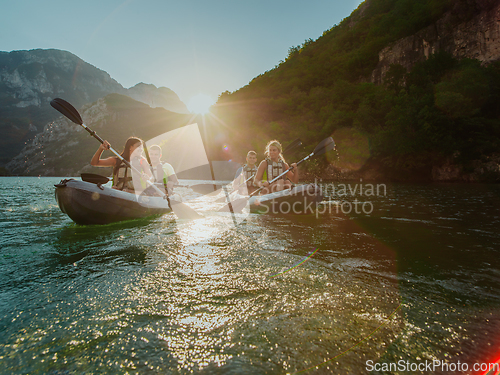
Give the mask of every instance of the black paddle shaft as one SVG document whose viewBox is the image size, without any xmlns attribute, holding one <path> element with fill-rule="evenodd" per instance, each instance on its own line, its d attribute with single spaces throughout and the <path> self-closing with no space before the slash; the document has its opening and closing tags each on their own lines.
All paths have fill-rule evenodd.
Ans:
<svg viewBox="0 0 500 375">
<path fill-rule="evenodd" d="M 147 161 L 150 167 L 150 170 L 154 179 L 155 181 L 156 179 L 154 175 L 154 171 L 150 157 L 148 149 L 145 142 L 142 142 L 143 148 L 145 155 Z"/>
<path fill-rule="evenodd" d="M 55 98 L 50 102 L 51 106 L 73 122 L 77 124 L 82 126 L 88 133 L 96 139 L 102 144 L 104 143 L 104 140 L 94 131 L 85 125 L 78 111 L 68 102 L 60 98 Z M 118 152 L 111 147 L 108 149 L 115 154 L 127 167 L 134 169 L 129 162 L 124 159 Z"/>
<path fill-rule="evenodd" d="M 83 124 L 82 125 L 87 132 L 89 132 L 89 134 L 95 138 L 102 144 L 104 143 L 104 140 L 94 131 L 89 128 Z"/>
<path fill-rule="evenodd" d="M 101 144 L 104 143 L 103 139 L 94 131 L 86 126 L 83 121 L 78 111 L 68 102 L 60 98 L 55 98 L 50 102 L 51 106 L 57 110 L 73 122 L 77 124 L 82 126 L 92 136 L 98 140 Z"/>
</svg>

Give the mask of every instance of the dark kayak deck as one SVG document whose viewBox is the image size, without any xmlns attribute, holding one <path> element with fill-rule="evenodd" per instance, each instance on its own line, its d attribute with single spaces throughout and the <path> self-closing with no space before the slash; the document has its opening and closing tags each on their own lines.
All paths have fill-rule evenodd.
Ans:
<svg viewBox="0 0 500 375">
<path fill-rule="evenodd" d="M 161 197 L 139 196 L 97 184 L 71 179 L 67 180 L 62 180 L 59 184 L 55 185 L 55 196 L 61 211 L 69 216 L 75 223 L 83 225 L 102 224 L 107 224 L 127 220 L 143 218 L 154 215 L 161 215 L 171 211 L 167 200 Z"/>
</svg>

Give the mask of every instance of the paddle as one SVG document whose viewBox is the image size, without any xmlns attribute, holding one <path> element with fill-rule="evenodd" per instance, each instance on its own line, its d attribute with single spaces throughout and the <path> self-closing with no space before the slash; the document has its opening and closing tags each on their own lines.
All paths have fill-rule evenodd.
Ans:
<svg viewBox="0 0 500 375">
<path fill-rule="evenodd" d="M 82 126 L 85 130 L 102 144 L 104 140 L 92 130 L 85 125 L 78 111 L 68 102 L 60 98 L 55 98 L 50 102 L 51 106 L 73 122 Z M 197 212 L 180 202 L 172 200 L 169 200 L 170 208 L 182 219 L 193 219 L 201 217 Z M 109 150 L 113 153 L 128 167 L 135 171 L 140 175 L 141 173 L 127 161 L 115 150 L 110 145 Z M 166 195 L 159 188 L 149 181 L 146 182 L 155 189 L 161 196 L 166 197 Z M 175 211 L 171 203 L 174 203 L 174 206 L 178 206 Z"/>
<path fill-rule="evenodd" d="M 208 184 L 197 184 L 190 187 L 196 192 L 203 194 L 208 194 L 220 189 L 226 185 Z M 287 153 L 296 148 L 302 145 L 302 141 L 300 139 L 296 139 L 287 146 L 282 152 Z M 248 181 L 254 177 L 254 175 L 252 175 L 235 188 L 234 187 L 230 193 L 238 190 L 240 188 L 245 185 Z M 223 202 L 227 199 L 224 197 L 217 199 L 216 202 Z"/>
<path fill-rule="evenodd" d="M 195 219 L 201 217 L 196 212 L 186 205 L 180 202 L 169 197 L 168 191 L 165 185 L 166 194 L 164 195 L 167 200 L 169 205 L 177 216 L 181 218 Z M 145 142 L 143 142 L 143 149 L 152 174 L 153 178 L 155 178 L 154 171 L 148 150 Z"/>
<path fill-rule="evenodd" d="M 289 152 L 293 149 L 302 145 L 302 141 L 300 139 L 296 139 L 283 150 L 282 153 L 285 154 Z M 235 188 L 234 187 L 233 192 L 236 191 L 245 184 L 256 175 L 252 175 L 252 176 L 248 178 L 243 182 Z"/>
<path fill-rule="evenodd" d="M 319 156 L 335 148 L 335 143 L 332 137 L 328 137 L 318 144 L 312 153 L 308 155 L 297 163 L 296 162 L 297 166 L 313 157 Z M 227 212 L 231 210 L 231 209 L 236 212 L 240 212 L 246 205 L 250 197 L 254 196 L 265 187 L 262 186 L 247 197 L 237 199 L 229 203 L 217 211 L 222 212 Z M 293 169 L 295 167 L 291 167 L 285 171 L 275 178 L 270 181 L 269 184 L 273 183 Z"/>
<path fill-rule="evenodd" d="M 253 178 L 254 178 L 255 175 L 252 175 L 239 185 L 235 188 L 233 188 L 231 192 L 226 192 L 226 196 L 218 198 L 215 202 L 220 203 L 222 203 L 229 200 L 230 199 L 228 195 L 236 191 L 246 184 L 247 182 Z"/>
<path fill-rule="evenodd" d="M 199 184 L 197 185 L 192 185 L 191 188 L 194 191 L 201 194 L 209 194 L 220 189 L 226 185 L 210 184 Z M 300 139 L 296 139 L 296 140 L 289 144 L 283 151 L 284 155 L 285 154 L 298 147 L 302 145 L 302 141 Z M 237 190 L 250 180 L 254 176 L 251 176 L 230 192 L 232 192 Z"/>
<path fill-rule="evenodd" d="M 98 174 L 86 173 L 82 173 L 81 176 L 82 180 L 86 182 L 97 184 L 105 184 L 110 181 L 110 179 L 104 176 Z M 174 187 L 189 188 L 191 187 L 187 185 L 180 185 L 176 184 L 172 186 Z"/>
<path fill-rule="evenodd" d="M 86 182 L 97 184 L 106 184 L 108 181 L 109 183 L 109 178 L 106 177 L 101 175 L 89 173 L 82 173 L 81 176 L 82 180 Z"/>
</svg>

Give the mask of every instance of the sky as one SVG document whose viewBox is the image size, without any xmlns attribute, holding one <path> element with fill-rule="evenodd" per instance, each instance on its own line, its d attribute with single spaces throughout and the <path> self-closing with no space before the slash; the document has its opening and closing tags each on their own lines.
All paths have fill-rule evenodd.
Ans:
<svg viewBox="0 0 500 375">
<path fill-rule="evenodd" d="M 109 73 L 111 77 L 127 88 L 142 82 L 170 88 L 177 93 L 182 101 L 187 104 L 195 96 L 209 98 L 215 102 L 218 96 L 226 90 L 232 92 L 246 85 L 255 77 L 273 68 L 286 58 L 290 47 L 300 45 L 308 38 L 315 40 L 332 27 L 351 14 L 360 4 L 361 0 L 182 0 L 88 0 L 82 1 L 64 0 L 0 0 L 0 51 L 5 51 L 54 48 L 69 51 L 94 66 Z"/>
</svg>

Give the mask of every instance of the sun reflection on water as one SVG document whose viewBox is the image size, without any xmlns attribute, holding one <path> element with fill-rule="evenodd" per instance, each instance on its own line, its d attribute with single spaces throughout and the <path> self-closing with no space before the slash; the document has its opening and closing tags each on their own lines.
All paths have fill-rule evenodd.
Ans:
<svg viewBox="0 0 500 375">
<path fill-rule="evenodd" d="M 139 307 L 134 312 L 148 318 L 148 323 L 141 329 L 141 333 L 146 333 L 159 344 L 163 351 L 176 365 L 178 371 L 191 371 L 209 366 L 222 366 L 234 356 L 227 351 L 232 345 L 233 325 L 240 319 L 240 315 L 232 307 L 216 302 L 221 298 L 220 291 L 227 288 L 226 265 L 223 259 L 228 250 L 214 245 L 227 229 L 224 217 L 219 220 L 215 217 L 208 219 L 201 219 L 177 224 L 175 248 L 171 246 L 172 237 L 168 236 L 165 242 L 156 248 L 168 257 L 162 261 L 156 260 L 156 267 L 154 271 L 144 275 L 136 287 L 129 291 L 129 299 Z"/>
<path fill-rule="evenodd" d="M 204 218 L 180 223 L 178 225 L 178 231 L 177 233 L 183 245 L 188 246 L 194 244 L 199 244 L 208 243 L 212 240 L 219 238 L 226 232 L 235 228 L 234 218 L 229 214 L 223 214 L 206 212 Z M 246 217 L 245 214 L 240 214 L 237 221 L 241 221 Z"/>
</svg>

